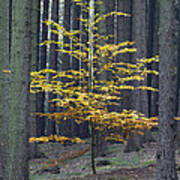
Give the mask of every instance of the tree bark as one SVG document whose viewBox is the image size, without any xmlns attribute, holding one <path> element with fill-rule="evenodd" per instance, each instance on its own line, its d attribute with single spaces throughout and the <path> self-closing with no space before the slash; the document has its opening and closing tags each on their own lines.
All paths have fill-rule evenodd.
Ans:
<svg viewBox="0 0 180 180">
<path fill-rule="evenodd" d="M 175 8 L 176 24 L 176 32 L 177 32 L 175 36 L 176 53 L 176 57 L 177 71 L 176 89 L 175 111 L 175 115 L 176 117 L 180 117 L 180 107 L 179 109 L 180 101 L 180 60 L 179 62 L 180 56 L 180 1 L 178 0 L 176 5 Z M 175 149 L 180 149 L 180 122 L 178 121 L 176 121 L 176 127 L 175 144 Z"/>
<path fill-rule="evenodd" d="M 37 135 L 38 137 L 46 135 L 45 134 L 45 117 L 42 117 L 38 116 L 37 119 L 36 129 Z M 40 61 L 38 65 L 38 70 L 40 69 L 44 69 L 46 68 L 47 56 L 47 48 L 46 46 L 42 46 L 40 50 Z M 45 92 L 42 92 L 37 94 L 37 102 L 36 106 L 37 112 L 44 113 L 45 105 Z M 48 14 L 49 0 L 43 0 L 43 8 L 42 21 L 48 20 Z M 43 22 L 42 27 L 42 37 L 41 41 L 44 42 L 48 37 L 48 27 Z"/>
<path fill-rule="evenodd" d="M 9 90 L 8 92 L 9 82 L 9 73 L 4 73 L 3 70 L 9 70 L 10 54 L 10 29 L 9 31 L 10 23 L 10 1 L 8 0 L 6 1 L 2 1 L 0 5 L 0 54 L 0 158 L 1 156 L 0 165 L 0 178 L 4 180 L 4 169 L 6 165 L 6 158 L 5 160 L 6 155 L 7 129 L 7 120 L 9 116 L 8 112 L 9 108 L 8 100 L 9 96 Z"/>
<path fill-rule="evenodd" d="M 173 38 L 174 36 L 174 9 L 174 5 L 173 1 L 165 0 L 159 0 L 160 6 L 160 15 L 159 38 L 159 53 L 160 57 L 159 64 L 159 68 L 160 72 L 159 77 L 159 88 L 160 86 L 159 93 L 159 135 L 157 153 L 157 163 L 156 167 L 157 169 L 156 176 L 156 180 L 176 180 L 178 179 L 176 171 L 175 158 L 174 142 L 175 124 L 174 117 L 175 111 L 174 106 L 175 108 L 175 64 L 174 49 L 175 51 Z"/>
<path fill-rule="evenodd" d="M 135 41 L 137 50 L 136 54 L 132 56 L 132 62 L 136 64 L 136 59 L 139 59 L 147 56 L 146 42 L 146 1 L 137 0 L 133 0 L 132 9 L 132 40 Z M 132 96 L 130 97 L 131 101 L 131 108 L 139 112 L 144 114 L 147 118 L 148 116 L 148 100 L 147 91 L 142 91 L 138 90 L 132 92 Z M 139 150 L 142 146 L 144 142 L 151 141 L 152 137 L 149 131 L 145 130 L 144 133 L 146 135 L 142 136 L 133 134 L 132 133 L 125 149 L 125 152 L 134 151 L 132 150 L 136 151 Z M 146 79 L 142 82 L 134 82 L 133 85 L 136 86 L 147 86 L 147 79 L 145 78 Z"/>
<path fill-rule="evenodd" d="M 71 3 L 72 3 L 71 0 L 67 0 L 65 1 L 64 10 L 63 25 L 64 28 L 68 31 L 70 31 L 70 17 Z M 62 70 L 68 70 L 70 67 L 70 56 L 66 54 L 63 54 L 62 60 L 63 66 L 62 65 Z M 70 43 L 70 41 L 68 37 L 63 37 L 63 43 L 68 44 Z M 68 48 L 67 50 L 69 50 Z"/>
<path fill-rule="evenodd" d="M 80 20 L 79 22 L 80 14 L 80 8 L 76 3 L 72 1 L 71 4 L 72 2 L 70 10 L 70 31 L 79 30 L 80 26 Z M 78 125 L 72 117 L 69 121 L 68 119 L 71 131 L 71 136 L 73 137 L 78 136 Z M 70 56 L 70 69 L 77 70 L 79 70 L 79 64 L 80 60 L 75 58 L 72 56 Z M 72 50 L 73 51 L 78 49 L 80 47 L 75 46 L 75 41 L 74 43 L 71 39 L 70 41 L 70 47 Z M 79 40 L 79 34 L 75 36 L 78 38 Z M 77 85 L 79 85 L 78 83 L 77 81 Z"/>
<path fill-rule="evenodd" d="M 146 1 L 136 0 L 134 0 L 133 3 L 133 10 L 132 14 L 133 22 L 133 29 L 132 40 L 135 41 L 136 45 L 137 51 L 133 57 L 132 61 L 135 62 L 136 62 L 136 58 L 141 58 L 146 57 L 147 52 L 146 51 Z M 148 116 L 148 108 L 147 95 L 147 91 L 137 91 L 132 93 L 135 95 L 133 97 L 132 108 L 144 114 L 146 115 L 144 116 Z M 137 85 L 147 85 L 147 80 L 144 81 L 140 83 L 137 83 Z"/>
<path fill-rule="evenodd" d="M 154 0 L 148 0 L 147 3 L 147 57 L 150 58 L 157 55 L 158 53 L 158 33 L 157 35 L 159 17 L 158 14 L 159 11 L 158 6 L 158 2 Z M 156 116 L 158 115 L 158 94 L 159 93 L 155 92 L 148 91 L 148 113 L 149 117 Z M 158 89 L 158 77 L 150 74 L 147 78 L 147 85 L 150 87 L 154 87 Z M 151 70 L 153 69 L 158 71 L 158 64 L 157 62 L 153 62 L 146 67 Z"/>
<path fill-rule="evenodd" d="M 9 117 L 7 120 L 8 127 L 7 128 L 7 142 L 6 155 L 5 178 L 3 179 L 10 180 L 29 180 L 28 173 L 28 127 L 29 105 L 29 86 L 30 80 L 29 76 L 30 58 L 30 49 L 31 45 L 30 40 L 30 21 L 31 1 L 27 0 L 13 0 L 12 3 L 12 27 L 11 58 L 10 67 L 11 71 L 10 76 L 9 97 L 10 95 L 9 104 Z"/>
<path fill-rule="evenodd" d="M 70 16 L 71 12 L 71 8 L 72 0 L 65 0 L 64 2 L 64 6 L 63 23 L 63 27 L 68 31 L 70 31 L 70 26 L 71 22 L 69 21 L 71 21 Z M 71 136 L 70 119 L 67 119 L 65 122 L 62 118 L 60 126 L 59 127 L 60 134 L 66 136 L 70 135 Z M 62 56 L 62 71 L 65 71 L 70 69 L 70 57 L 69 55 L 64 53 Z M 63 43 L 66 44 L 70 44 L 70 41 L 68 37 L 64 36 L 63 39 Z M 70 50 L 70 48 L 68 47 L 62 47 L 66 50 Z"/>
<path fill-rule="evenodd" d="M 112 16 L 109 17 L 108 16 L 105 22 L 106 24 L 106 33 L 110 35 L 110 34 L 113 35 L 109 40 L 109 43 L 112 43 L 113 45 L 115 37 L 114 36 L 114 30 L 115 28 L 114 17 Z M 112 0 L 110 4 L 109 1 L 110 0 L 106 0 L 102 1 L 104 2 L 106 9 L 106 13 L 109 13 L 115 11 L 115 1 L 117 0 Z"/>
<path fill-rule="evenodd" d="M 130 36 L 131 30 L 130 32 L 131 26 L 131 19 L 130 17 L 118 16 L 117 17 L 117 24 L 115 36 L 115 43 L 117 44 L 121 42 L 129 40 L 130 42 Z M 120 96 L 121 98 L 120 104 L 118 107 L 118 112 L 120 112 L 124 109 L 128 109 L 131 107 L 129 107 L 131 103 L 129 96 L 131 95 L 131 92 L 127 91 L 122 91 Z M 131 15 L 131 0 L 116 0 L 117 2 L 117 12 L 122 12 L 127 13 Z M 126 62 L 126 63 L 131 61 L 131 54 L 127 53 L 123 54 L 120 54 L 118 57 L 117 62 Z"/>
<path fill-rule="evenodd" d="M 86 122 L 82 122 L 82 123 L 78 125 L 78 137 L 82 138 L 86 138 L 90 136 L 89 131 L 89 124 L 86 120 Z M 80 43 L 84 43 L 82 44 L 87 45 L 88 39 L 88 35 L 85 29 L 87 28 L 83 26 L 85 25 L 80 21 L 79 23 L 80 35 L 79 34 Z M 80 18 L 87 19 L 88 17 L 88 13 L 84 11 L 83 12 L 83 7 L 81 7 L 80 12 Z M 82 69 L 87 69 L 87 63 L 86 65 L 83 61 L 82 63 L 82 59 L 80 59 L 79 66 L 79 72 Z M 80 52 L 84 51 L 83 50 L 83 49 L 80 45 L 79 48 Z M 79 84 L 80 86 L 81 84 L 81 78 Z M 87 7 L 90 5 L 88 4 L 85 6 Z"/>
<path fill-rule="evenodd" d="M 39 59 L 39 34 L 40 16 L 40 0 L 33 0 L 32 2 L 31 21 L 31 58 L 30 71 L 36 71 L 37 69 L 37 63 Z M 35 137 L 36 135 L 36 124 L 37 124 L 35 115 L 30 115 L 29 118 L 29 127 L 30 131 L 29 135 Z M 31 143 L 29 146 L 29 158 L 31 159 L 36 157 L 37 155 L 37 144 L 35 143 Z M 31 113 L 35 113 L 36 111 L 36 103 L 37 99 L 35 98 L 38 97 L 34 94 L 30 94 L 30 107 Z"/>
<path fill-rule="evenodd" d="M 56 51 L 58 48 L 59 47 L 55 44 L 51 44 L 50 47 L 50 51 L 49 68 L 52 69 L 57 70 L 57 64 L 58 52 Z M 59 10 L 58 5 L 59 7 L 59 2 L 58 0 L 54 0 L 52 1 L 51 14 L 51 20 L 57 23 L 58 23 L 58 16 Z M 54 119 L 49 119 L 47 122 L 47 134 L 48 136 L 52 134 L 56 134 L 56 120 Z M 51 103 L 48 105 L 48 109 L 49 113 L 54 113 L 56 110 L 55 103 Z M 51 32 L 51 40 L 58 41 L 58 35 L 55 34 Z M 48 97 L 49 100 L 57 98 L 56 97 L 56 95 L 52 93 L 50 93 L 49 92 Z M 53 26 L 51 29 L 55 29 Z M 52 76 L 50 74 L 50 80 Z"/>
<path fill-rule="evenodd" d="M 108 149 L 107 143 L 104 138 L 105 138 L 104 135 L 105 137 L 104 133 L 97 130 L 95 132 L 94 130 L 95 136 L 95 155 L 96 157 L 100 156 L 104 156 L 107 153 Z M 103 36 L 105 36 L 107 35 L 106 30 L 106 21 L 100 21 L 98 24 L 98 28 L 97 33 Z M 96 11 L 97 14 L 98 12 L 100 16 L 103 16 L 103 14 L 106 14 L 106 8 L 105 4 L 106 0 L 103 0 L 101 5 L 95 5 Z M 107 74 L 106 72 L 99 75 L 96 78 L 99 80 L 107 80 Z M 101 67 L 102 65 L 107 63 L 107 58 L 105 58 L 103 63 L 99 66 L 100 65 L 96 65 L 98 66 L 97 68 L 101 69 Z M 98 41 L 99 46 L 100 45 L 104 45 L 105 43 L 105 41 L 101 39 L 101 40 Z M 96 124 L 95 125 L 96 127 Z"/>
</svg>

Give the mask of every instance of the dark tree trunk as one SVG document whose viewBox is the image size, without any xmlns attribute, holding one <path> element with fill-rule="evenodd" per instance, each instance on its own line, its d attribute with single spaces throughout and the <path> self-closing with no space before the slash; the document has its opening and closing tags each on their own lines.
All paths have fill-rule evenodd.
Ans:
<svg viewBox="0 0 180 180">
<path fill-rule="evenodd" d="M 65 1 L 64 10 L 63 25 L 64 28 L 68 31 L 70 31 L 70 22 L 71 6 L 71 2 L 72 4 L 71 0 L 67 0 Z M 66 54 L 63 54 L 62 59 L 62 70 L 68 70 L 70 67 L 70 56 Z M 64 36 L 63 39 L 63 43 L 66 44 L 70 44 L 70 41 L 68 37 Z M 66 49 L 69 50 L 69 48 Z"/>
<path fill-rule="evenodd" d="M 133 37 L 132 40 L 135 41 L 137 50 L 137 53 L 134 54 L 132 61 L 135 62 L 136 62 L 136 58 L 141 58 L 146 57 L 146 15 L 146 1 L 137 0 L 133 0 L 133 10 L 132 14 L 133 22 L 132 30 L 133 28 L 132 37 Z M 148 116 L 148 111 L 147 92 L 145 91 L 134 91 L 133 94 L 132 108 L 144 114 L 146 115 L 144 116 Z M 147 85 L 147 80 L 144 81 L 140 83 L 137 82 L 135 85 Z"/>
<path fill-rule="evenodd" d="M 39 33 L 40 15 L 40 0 L 37 0 L 32 2 L 31 21 L 31 58 L 30 71 L 36 71 L 37 69 L 37 62 L 39 58 Z M 34 115 L 30 115 L 29 118 L 29 127 L 30 131 L 29 136 L 36 136 L 36 116 Z M 31 113 L 35 113 L 36 111 L 36 97 L 38 97 L 34 94 L 30 94 L 30 107 Z M 29 158 L 31 159 L 36 157 L 37 151 L 37 144 L 35 143 L 29 145 Z"/>
<path fill-rule="evenodd" d="M 107 153 L 108 149 L 107 143 L 104 138 L 105 138 L 104 135 L 105 137 L 104 133 L 97 130 L 95 132 L 94 130 L 95 136 L 95 145 L 96 143 L 95 151 L 95 155 L 96 157 L 105 155 Z M 98 28 L 97 33 L 103 36 L 107 36 L 106 21 L 100 21 L 98 24 Z M 95 10 L 97 14 L 98 12 L 100 16 L 107 13 L 106 12 L 107 10 L 105 5 L 106 1 L 107 0 L 103 0 L 101 5 L 99 5 L 95 4 Z M 108 75 L 107 74 L 106 72 L 99 75 L 96 78 L 96 79 L 101 80 L 107 80 Z M 106 44 L 104 43 L 106 42 L 102 39 L 100 39 L 97 43 L 97 44 L 102 45 Z M 105 65 L 107 62 L 107 58 L 103 60 Z M 101 65 L 97 65 L 100 71 L 101 68 Z"/>
<path fill-rule="evenodd" d="M 72 4 L 72 0 L 68 0 L 64 1 L 64 6 L 63 23 L 63 27 L 68 31 L 70 31 L 71 27 L 71 17 L 70 19 Z M 60 135 L 67 136 L 72 136 L 71 125 L 71 121 L 70 119 L 64 120 L 62 118 L 61 123 L 59 126 L 59 131 Z M 64 53 L 62 56 L 62 71 L 65 71 L 70 69 L 71 65 L 70 60 L 70 56 L 68 54 Z M 66 44 L 70 45 L 70 39 L 68 37 L 64 36 L 63 37 L 63 43 Z M 70 49 L 69 47 L 63 47 L 63 49 L 67 50 L 71 50 Z"/>
<path fill-rule="evenodd" d="M 56 51 L 58 48 L 59 47 L 55 44 L 51 44 L 50 47 L 50 53 L 49 64 L 49 68 L 52 69 L 57 70 L 57 64 L 58 52 Z M 53 0 L 52 4 L 51 13 L 51 20 L 57 23 L 58 23 L 58 16 L 59 10 L 58 5 L 59 7 L 59 1 L 57 0 Z M 49 119 L 47 122 L 47 134 L 48 136 L 52 134 L 56 134 L 56 120 L 54 119 Z M 49 114 L 50 113 L 54 113 L 56 110 L 55 103 L 50 103 L 48 107 Z M 58 35 L 51 33 L 51 40 L 58 41 Z M 49 100 L 57 98 L 56 97 L 56 95 L 52 93 L 47 94 L 49 95 L 48 98 Z M 53 27 L 52 27 L 51 29 L 57 29 Z M 51 74 L 49 78 L 51 79 Z"/>
<path fill-rule="evenodd" d="M 82 123 L 78 125 L 78 137 L 82 138 L 86 138 L 90 136 L 89 131 L 89 123 L 87 122 L 82 122 Z M 88 40 L 88 36 L 84 26 L 82 22 L 80 20 L 79 25 L 80 33 L 79 40 L 80 38 L 80 43 L 82 43 L 86 45 L 87 45 Z M 80 17 L 84 19 L 87 19 L 88 17 L 88 13 L 82 10 L 84 9 L 81 7 L 80 12 Z M 79 70 L 84 69 L 86 69 L 86 67 L 85 63 L 82 62 L 82 59 L 80 59 L 79 66 Z M 82 47 L 80 45 L 79 49 L 81 53 L 82 51 Z M 79 85 L 81 85 L 80 83 L 82 82 L 79 82 Z M 87 6 L 88 8 L 88 3 Z"/>
<path fill-rule="evenodd" d="M 158 180 L 176 180 L 178 179 L 176 171 L 175 158 L 174 140 L 175 132 L 175 126 L 174 115 L 175 111 L 174 107 L 175 103 L 175 70 L 174 72 L 175 64 L 175 60 L 174 53 L 175 51 L 173 38 L 174 36 L 174 5 L 173 1 L 165 0 L 159 0 L 160 6 L 160 15 L 159 38 L 159 53 L 160 57 L 159 64 L 159 68 L 160 72 L 159 77 L 159 83 L 160 88 L 159 93 L 159 135 L 157 153 L 156 158 L 157 156 L 157 162 L 156 169 L 157 167 L 156 178 Z"/>
<path fill-rule="evenodd" d="M 114 22 L 114 18 L 115 17 L 111 16 L 107 18 L 105 22 L 106 24 L 106 32 L 109 36 L 110 34 L 113 35 L 109 40 L 109 43 L 112 43 L 113 45 L 114 41 L 114 27 L 115 29 L 114 25 L 115 26 Z M 115 11 L 115 0 L 112 0 L 110 4 L 109 1 L 110 0 L 104 0 L 104 4 L 106 8 L 106 13 L 109 13 Z"/>
<path fill-rule="evenodd" d="M 147 3 L 147 57 L 149 58 L 154 56 L 158 54 L 158 33 L 157 35 L 158 22 L 159 18 L 158 17 L 158 2 L 154 0 L 148 0 Z M 156 116 L 158 115 L 158 94 L 159 93 L 155 92 L 148 91 L 148 111 L 149 117 Z M 158 89 L 158 77 L 153 75 L 148 75 L 147 80 L 147 85 L 150 87 L 154 87 Z M 154 69 L 158 71 L 158 64 L 159 63 L 153 62 L 146 67 L 151 70 Z"/>
<path fill-rule="evenodd" d="M 80 21 L 79 21 L 81 9 L 80 10 L 80 6 L 76 5 L 75 1 L 74 3 L 73 1 L 72 4 L 70 12 L 70 28 L 72 31 L 75 30 L 79 30 L 80 26 Z M 78 136 L 79 132 L 79 129 L 80 125 L 78 128 L 78 125 L 73 118 L 69 120 L 71 131 L 71 136 L 73 137 Z M 79 70 L 79 67 L 80 63 L 79 65 L 80 60 L 75 58 L 72 56 L 70 56 L 70 68 L 74 70 Z M 72 51 L 77 50 L 79 47 L 74 46 L 74 42 L 70 40 L 70 45 L 72 49 Z M 78 38 L 79 40 L 79 34 L 75 36 Z M 77 85 L 79 85 L 79 82 L 77 82 Z"/>
<path fill-rule="evenodd" d="M 130 37 L 131 30 L 130 32 L 131 24 L 131 18 L 129 17 L 117 16 L 117 24 L 116 31 L 118 32 L 114 34 L 117 36 L 115 42 L 117 44 L 124 41 L 131 40 Z M 130 100 L 129 96 L 131 95 L 129 91 L 122 91 L 120 96 L 121 98 L 120 104 L 118 108 L 119 113 L 120 112 L 124 109 L 129 109 L 130 105 Z M 117 2 L 117 11 L 120 12 L 124 12 L 130 14 L 131 14 L 131 0 L 116 0 Z M 126 54 L 120 54 L 117 59 L 116 61 L 121 62 L 130 62 L 131 58 L 131 55 L 128 53 L 124 53 Z"/>
<path fill-rule="evenodd" d="M 36 127 L 37 135 L 38 137 L 46 135 L 45 134 L 45 118 L 43 117 L 38 116 L 37 119 L 37 123 Z M 44 69 L 46 68 L 47 56 L 47 48 L 46 46 L 42 46 L 40 50 L 40 56 L 39 69 Z M 45 93 L 43 92 L 37 94 L 37 102 L 36 106 L 37 108 L 37 112 L 39 112 L 44 113 L 44 109 L 45 109 L 44 105 L 45 101 Z M 43 11 L 42 20 L 44 21 L 48 19 L 48 14 L 49 0 L 44 0 L 43 3 Z M 40 41 L 45 42 L 43 41 L 47 40 L 48 32 L 48 27 L 43 22 L 42 27 L 42 40 Z"/>
<path fill-rule="evenodd" d="M 147 31 L 146 24 L 146 10 L 147 6 L 146 5 L 146 1 L 136 0 L 134 0 L 132 6 L 132 40 L 135 41 L 137 50 L 136 54 L 132 56 L 132 62 L 136 63 L 136 58 L 141 58 L 146 57 L 147 53 L 146 44 L 146 29 Z M 132 92 L 131 103 L 131 108 L 136 110 L 137 111 L 143 113 L 147 118 L 148 116 L 148 100 L 147 91 L 134 91 Z M 144 132 L 144 136 L 137 135 L 135 134 L 131 134 L 131 136 L 129 140 L 125 149 L 125 152 L 134 151 L 132 150 L 136 151 L 140 149 L 143 145 L 143 143 L 149 141 L 153 140 L 150 132 L 146 130 Z M 146 79 L 142 82 L 137 82 L 133 83 L 135 87 L 136 86 L 147 86 L 147 79 L 145 78 Z"/>
<path fill-rule="evenodd" d="M 176 117 L 180 117 L 180 107 L 179 109 L 180 101 L 180 1 L 178 1 L 178 3 L 176 5 L 176 12 L 175 10 L 176 14 L 175 13 L 176 17 L 176 29 L 177 27 L 176 31 L 177 33 L 175 37 L 176 52 L 177 56 L 176 60 L 177 68 L 177 73 L 176 90 L 175 111 L 175 115 Z M 180 148 L 180 122 L 178 121 L 176 121 L 176 127 L 175 144 L 175 148 L 178 149 Z"/>
<path fill-rule="evenodd" d="M 81 10 L 80 11 L 80 7 L 76 5 L 77 4 L 70 0 L 66 1 L 65 2 L 64 17 L 63 24 L 66 30 L 70 31 L 73 30 L 78 30 L 80 27 L 80 23 L 79 19 Z M 72 137 L 78 136 L 78 126 L 76 122 L 72 119 L 69 118 L 65 121 L 62 120 L 62 121 L 60 129 L 60 133 L 63 135 L 69 136 Z M 68 70 L 70 69 L 79 70 L 79 60 L 75 58 L 72 56 L 65 54 L 63 54 L 62 61 L 63 61 L 62 70 Z M 63 48 L 69 50 L 71 49 L 74 50 L 78 47 L 76 47 L 74 46 L 74 42 L 70 39 L 68 37 L 64 36 L 64 40 L 63 40 L 65 44 L 69 44 L 70 46 L 70 48 Z M 79 38 L 79 35 L 76 36 Z"/>
</svg>

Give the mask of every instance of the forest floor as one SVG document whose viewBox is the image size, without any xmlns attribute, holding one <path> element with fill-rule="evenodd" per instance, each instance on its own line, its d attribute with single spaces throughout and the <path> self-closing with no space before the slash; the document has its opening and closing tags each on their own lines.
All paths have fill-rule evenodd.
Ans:
<svg viewBox="0 0 180 180">
<path fill-rule="evenodd" d="M 100 157 L 96 158 L 96 162 L 97 174 L 92 176 L 91 164 L 90 151 L 88 151 L 84 154 L 77 157 L 78 153 L 81 154 L 82 150 L 88 148 L 88 145 L 84 144 L 62 145 L 58 143 L 49 143 L 45 144 L 38 144 L 39 150 L 46 156 L 43 158 L 30 160 L 30 180 L 153 180 L 155 176 L 155 161 L 156 143 L 149 143 L 145 144 L 143 148 L 138 152 L 123 153 L 125 145 L 123 144 L 108 144 L 109 150 L 105 157 Z M 180 150 L 176 152 L 176 158 L 178 166 L 178 172 L 180 176 Z M 59 162 L 56 161 L 59 159 Z"/>
</svg>

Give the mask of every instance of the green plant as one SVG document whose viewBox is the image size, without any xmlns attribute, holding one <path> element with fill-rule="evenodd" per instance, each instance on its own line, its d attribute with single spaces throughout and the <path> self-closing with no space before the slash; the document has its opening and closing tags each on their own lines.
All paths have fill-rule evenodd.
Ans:
<svg viewBox="0 0 180 180">
<path fill-rule="evenodd" d="M 145 161 L 141 164 L 144 166 L 151 165 L 151 164 L 155 164 L 156 162 L 156 160 L 147 160 L 149 161 Z"/>
</svg>

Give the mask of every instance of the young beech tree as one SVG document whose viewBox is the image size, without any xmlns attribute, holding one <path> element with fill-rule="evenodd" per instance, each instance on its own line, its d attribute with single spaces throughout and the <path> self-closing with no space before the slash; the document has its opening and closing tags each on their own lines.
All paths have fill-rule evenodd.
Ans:
<svg viewBox="0 0 180 180">
<path fill-rule="evenodd" d="M 84 65 L 78 70 L 65 70 L 60 72 L 50 69 L 45 69 L 38 72 L 31 72 L 31 92 L 35 93 L 47 91 L 59 95 L 60 98 L 51 99 L 48 103 L 52 103 L 61 108 L 61 112 L 47 113 L 36 113 L 36 115 L 42 116 L 46 116 L 50 119 L 56 119 L 57 123 L 61 123 L 60 120 L 65 120 L 70 118 L 74 119 L 77 123 L 81 123 L 85 121 L 89 122 L 91 129 L 92 141 L 91 145 L 92 153 L 92 165 L 93 173 L 96 173 L 94 162 L 95 143 L 96 137 L 95 133 L 98 129 L 103 134 L 106 140 L 114 140 L 123 142 L 129 138 L 129 134 L 133 132 L 134 133 L 142 134 L 145 128 L 149 129 L 153 126 L 157 125 L 156 118 L 147 118 L 140 112 L 133 110 L 122 110 L 122 112 L 117 111 L 119 104 L 120 96 L 120 92 L 126 90 L 145 90 L 156 91 L 158 90 L 151 87 L 139 86 L 133 86 L 131 85 L 133 81 L 142 81 L 146 78 L 148 74 L 153 74 L 157 76 L 158 72 L 151 70 L 147 70 L 146 64 L 159 61 L 157 57 L 147 59 L 143 58 L 138 60 L 133 64 L 117 61 L 119 54 L 128 53 L 135 53 L 134 42 L 126 41 L 116 44 L 109 43 L 108 41 L 112 36 L 111 34 L 107 35 L 98 34 L 99 23 L 106 20 L 106 18 L 114 15 L 119 16 L 124 16 L 128 18 L 131 15 L 120 12 L 112 12 L 102 15 L 95 13 L 94 8 L 97 3 L 102 3 L 99 1 L 86 1 L 82 3 L 76 0 L 75 2 L 82 8 L 89 2 L 89 8 L 84 8 L 84 12 L 88 13 L 89 19 L 80 18 L 84 31 L 83 33 L 89 37 L 86 42 L 81 42 L 77 35 L 81 30 L 76 30 L 68 31 L 63 27 L 52 21 L 44 21 L 45 25 L 50 25 L 55 27 L 50 31 L 58 35 L 63 34 L 63 36 L 71 40 L 75 46 L 82 47 L 77 49 L 71 49 L 67 50 L 66 47 L 71 47 L 69 43 L 65 43 L 52 40 L 44 41 L 41 45 L 57 44 L 65 47 L 57 50 L 63 53 L 68 54 L 79 60 L 79 63 Z M 62 142 L 69 140 L 73 142 L 85 142 L 78 137 L 74 138 L 70 138 L 62 136 L 52 135 L 48 137 L 30 138 L 31 142 L 46 141 L 53 140 Z M 105 73 L 110 78 L 101 78 Z M 118 129 L 122 129 L 121 133 L 120 135 Z"/>
</svg>

